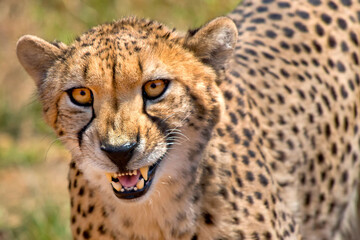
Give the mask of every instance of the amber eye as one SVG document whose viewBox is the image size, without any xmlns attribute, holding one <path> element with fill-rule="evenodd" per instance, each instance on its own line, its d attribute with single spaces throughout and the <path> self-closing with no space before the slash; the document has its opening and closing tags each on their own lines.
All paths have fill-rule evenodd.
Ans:
<svg viewBox="0 0 360 240">
<path fill-rule="evenodd" d="M 143 90 L 146 98 L 150 99 L 154 99 L 161 96 L 165 91 L 169 82 L 168 80 L 152 80 L 154 81 L 149 81 L 144 85 Z"/>
<path fill-rule="evenodd" d="M 69 89 L 68 93 L 72 102 L 78 105 L 83 106 L 88 106 L 92 105 L 93 99 L 92 93 L 90 89 L 86 88 L 74 88 L 70 90 Z"/>
</svg>

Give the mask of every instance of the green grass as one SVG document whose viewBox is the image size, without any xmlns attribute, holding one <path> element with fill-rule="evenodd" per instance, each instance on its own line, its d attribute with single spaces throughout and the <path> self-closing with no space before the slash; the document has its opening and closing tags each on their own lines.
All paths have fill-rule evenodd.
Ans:
<svg viewBox="0 0 360 240">
<path fill-rule="evenodd" d="M 15 212 L 20 211 L 17 215 L 21 215 L 20 223 L 17 227 L 10 226 L 6 223 L 6 219 L 0 220 L 0 229 L 2 229 L 4 236 L 9 239 L 26 240 L 30 239 L 43 240 L 57 240 L 70 239 L 70 231 L 69 227 L 70 225 L 68 212 L 71 211 L 67 208 L 61 207 L 54 203 L 54 201 L 50 199 L 44 202 L 38 204 L 40 205 L 36 209 L 28 210 L 20 209 L 14 210 Z"/>
<path fill-rule="evenodd" d="M 18 109 L 12 108 L 9 100 L 1 96 L 0 97 L 0 168 L 16 165 L 29 166 L 36 163 L 43 162 L 46 157 L 46 153 L 50 147 L 58 147 L 59 143 L 55 141 L 54 146 L 45 145 L 48 141 L 48 139 L 55 139 L 55 135 L 51 129 L 46 125 L 41 116 L 41 107 L 39 103 L 35 101 L 25 105 Z"/>
<path fill-rule="evenodd" d="M 22 133 L 22 124 L 30 124 L 30 130 L 35 134 L 45 135 L 52 134 L 52 132 L 48 126 L 46 125 L 41 117 L 41 112 L 42 112 L 40 103 L 38 101 L 34 101 L 24 105 L 19 109 L 14 110 L 11 106 L 11 100 L 4 97 L 0 96 L 0 132 L 9 134 L 15 138 L 20 138 Z"/>
</svg>

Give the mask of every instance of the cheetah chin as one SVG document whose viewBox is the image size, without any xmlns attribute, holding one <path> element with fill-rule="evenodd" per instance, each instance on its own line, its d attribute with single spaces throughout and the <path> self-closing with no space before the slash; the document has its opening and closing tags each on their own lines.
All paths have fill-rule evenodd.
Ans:
<svg viewBox="0 0 360 240">
<path fill-rule="evenodd" d="M 157 160 L 153 165 L 140 168 L 141 169 L 131 170 L 126 172 L 122 172 L 110 173 L 109 172 L 105 173 L 107 179 L 110 183 L 114 192 L 115 196 L 121 199 L 131 200 L 139 198 L 146 194 L 152 184 L 156 171 L 158 167 L 165 155 Z"/>
</svg>

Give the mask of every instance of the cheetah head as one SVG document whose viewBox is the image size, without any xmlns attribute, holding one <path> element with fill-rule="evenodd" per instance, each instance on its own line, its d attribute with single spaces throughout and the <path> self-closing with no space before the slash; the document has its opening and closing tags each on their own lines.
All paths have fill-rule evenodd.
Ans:
<svg viewBox="0 0 360 240">
<path fill-rule="evenodd" d="M 21 38 L 17 45 L 17 54 L 20 62 L 36 83 L 45 119 L 72 153 L 75 163 L 92 185 L 100 187 L 104 192 L 112 190 L 119 199 L 136 200 L 148 195 L 151 189 L 161 192 L 171 192 L 175 185 L 177 189 L 188 187 L 196 180 L 202 152 L 206 147 L 212 129 L 221 116 L 222 97 L 218 85 L 222 78 L 225 66 L 233 52 L 237 34 L 236 26 L 230 19 L 223 17 L 214 20 L 199 29 L 183 34 L 152 21 L 129 18 L 96 27 L 85 33 L 69 46 L 59 42 L 49 43 L 37 37 L 28 35 Z"/>
</svg>

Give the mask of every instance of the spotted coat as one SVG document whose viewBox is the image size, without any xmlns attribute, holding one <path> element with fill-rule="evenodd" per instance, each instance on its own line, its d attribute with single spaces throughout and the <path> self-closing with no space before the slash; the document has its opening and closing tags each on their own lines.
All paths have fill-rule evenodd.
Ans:
<svg viewBox="0 0 360 240">
<path fill-rule="evenodd" d="M 358 191 L 359 161 L 359 64 L 360 3 L 350 0 L 278 0 L 245 0 L 227 17 L 216 18 L 201 28 L 182 33 L 150 20 L 128 18 L 93 28 L 81 36 L 70 46 L 57 42 L 50 43 L 33 36 L 26 36 L 19 40 L 17 51 L 20 62 L 36 82 L 45 118 L 72 153 L 69 176 L 69 186 L 71 201 L 71 227 L 74 239 L 267 239 L 356 239 L 358 226 L 356 203 Z M 155 177 L 147 193 L 137 200 L 118 199 L 104 173 L 138 169 L 147 165 L 157 165 Z M 101 150 L 102 143 L 122 146 L 133 141 L 137 143 L 134 154 L 126 162 L 116 163 Z M 144 84 L 157 78 L 169 84 L 161 96 L 155 101 L 145 97 Z M 72 102 L 71 91 L 74 87 L 90 89 L 93 102 L 88 106 L 79 106 Z"/>
</svg>

